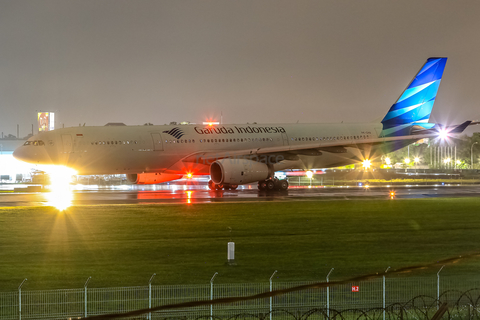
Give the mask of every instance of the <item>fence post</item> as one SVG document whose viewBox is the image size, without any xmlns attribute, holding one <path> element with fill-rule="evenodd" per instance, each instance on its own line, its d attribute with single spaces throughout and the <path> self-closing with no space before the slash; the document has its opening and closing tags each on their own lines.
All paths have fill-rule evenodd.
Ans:
<svg viewBox="0 0 480 320">
<path fill-rule="evenodd" d="M 21 306 L 21 288 L 25 282 L 26 280 L 27 282 L 27 278 L 25 278 L 20 285 L 18 289 L 19 291 L 19 320 L 21 320 L 22 311 Z"/>
<path fill-rule="evenodd" d="M 275 270 L 271 276 L 269 280 L 270 284 L 270 292 L 272 292 L 272 280 L 274 276 L 277 272 L 277 270 Z M 270 317 L 269 315 L 270 320 L 272 320 L 272 305 L 273 299 L 274 298 L 270 297 Z"/>
<path fill-rule="evenodd" d="M 390 268 L 390 265 L 385 271 L 383 277 L 383 320 L 385 320 L 385 316 L 386 300 L 386 280 L 385 276 L 386 274 Z"/>
<path fill-rule="evenodd" d="M 215 272 L 215 273 L 211 279 L 210 282 L 210 288 L 211 286 L 210 295 L 210 300 L 213 300 L 213 283 L 214 279 L 218 274 L 218 272 Z M 210 318 L 213 319 L 213 306 L 211 303 L 210 312 Z"/>
<path fill-rule="evenodd" d="M 327 314 L 328 319 L 329 317 L 330 302 L 329 299 L 329 286 L 327 286 Z M 326 279 L 327 284 L 329 281 L 329 277 L 332 272 L 334 269 L 335 268 L 331 268 L 330 272 L 327 274 Z"/>
<path fill-rule="evenodd" d="M 86 281 L 84 285 L 84 316 L 86 319 L 87 315 L 87 287 L 89 280 L 90 282 L 91 277 L 91 275 Z"/>
<path fill-rule="evenodd" d="M 437 308 L 439 308 L 440 304 L 439 298 L 440 292 L 440 273 L 445 266 L 444 264 L 437 273 L 437 299 L 438 303 Z"/>
<path fill-rule="evenodd" d="M 151 284 L 153 280 L 156 275 L 156 273 L 154 273 L 151 277 L 149 281 L 148 287 L 149 285 L 149 308 L 150 310 L 152 306 L 151 305 Z M 149 312 L 148 317 L 149 320 L 151 320 L 151 312 Z"/>
</svg>

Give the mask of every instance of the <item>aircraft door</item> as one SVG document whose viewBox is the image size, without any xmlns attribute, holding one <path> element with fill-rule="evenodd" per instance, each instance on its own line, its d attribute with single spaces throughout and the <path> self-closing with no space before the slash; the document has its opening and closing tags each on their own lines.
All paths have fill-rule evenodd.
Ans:
<svg viewBox="0 0 480 320">
<path fill-rule="evenodd" d="M 283 145 L 285 146 L 289 145 L 288 141 L 288 137 L 287 137 L 286 133 L 282 133 L 282 135 Z"/>
<path fill-rule="evenodd" d="M 62 134 L 61 136 L 63 148 L 63 153 L 71 153 L 72 151 L 72 136 L 68 134 Z"/>
<path fill-rule="evenodd" d="M 162 139 L 160 133 L 151 133 L 151 135 L 153 142 L 153 150 L 156 151 L 163 151 L 163 144 Z"/>
</svg>

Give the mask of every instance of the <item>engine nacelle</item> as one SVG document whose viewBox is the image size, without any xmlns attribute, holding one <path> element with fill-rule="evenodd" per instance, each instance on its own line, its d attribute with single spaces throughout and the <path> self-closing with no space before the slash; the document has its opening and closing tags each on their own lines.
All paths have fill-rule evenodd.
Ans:
<svg viewBox="0 0 480 320">
<path fill-rule="evenodd" d="M 143 185 L 148 184 L 156 184 L 170 181 L 179 179 L 183 177 L 183 175 L 181 174 L 174 174 L 154 173 L 142 173 L 138 174 L 127 174 L 127 180 L 135 184 Z"/>
<path fill-rule="evenodd" d="M 264 180 L 274 175 L 273 170 L 268 167 L 267 164 L 246 159 L 221 159 L 223 160 L 218 160 L 212 163 L 210 167 L 210 174 L 212 181 L 216 184 L 234 184 L 232 185 L 244 184 Z"/>
</svg>

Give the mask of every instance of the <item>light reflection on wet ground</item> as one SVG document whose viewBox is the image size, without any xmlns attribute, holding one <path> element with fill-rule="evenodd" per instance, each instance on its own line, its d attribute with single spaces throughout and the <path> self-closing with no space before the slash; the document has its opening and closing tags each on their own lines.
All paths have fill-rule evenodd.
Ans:
<svg viewBox="0 0 480 320">
<path fill-rule="evenodd" d="M 392 187 L 388 186 L 380 187 L 358 187 L 292 188 L 285 192 L 259 192 L 254 185 L 241 186 L 237 191 L 211 191 L 205 186 L 192 185 L 186 186 L 179 185 L 163 186 L 82 186 L 71 186 L 72 205 L 98 205 L 121 204 L 184 204 L 230 202 L 282 201 L 343 200 L 375 199 L 382 200 L 392 200 L 391 191 L 395 191 L 394 199 L 445 197 L 480 197 L 480 186 L 400 186 Z M 9 193 L 1 192 L 0 197 L 0 207 L 25 206 L 47 206 L 52 195 L 47 192 L 19 192 Z"/>
</svg>

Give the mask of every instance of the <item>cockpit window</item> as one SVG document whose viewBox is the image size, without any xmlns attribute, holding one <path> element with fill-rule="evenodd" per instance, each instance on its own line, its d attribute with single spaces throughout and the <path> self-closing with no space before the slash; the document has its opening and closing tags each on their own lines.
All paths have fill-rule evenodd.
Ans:
<svg viewBox="0 0 480 320">
<path fill-rule="evenodd" d="M 26 141 L 24 144 L 24 146 L 30 146 L 28 145 L 39 146 L 43 146 L 46 144 L 41 140 L 36 140 L 32 141 Z"/>
</svg>

